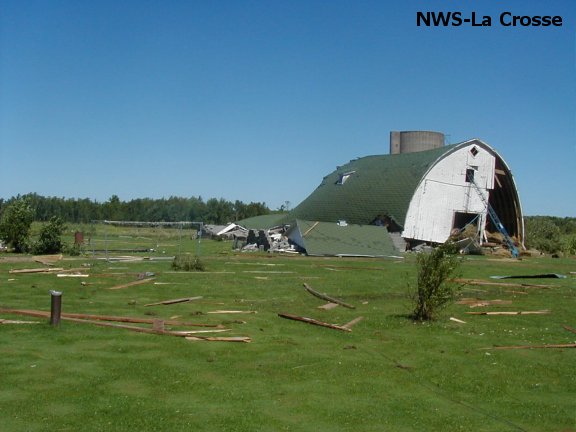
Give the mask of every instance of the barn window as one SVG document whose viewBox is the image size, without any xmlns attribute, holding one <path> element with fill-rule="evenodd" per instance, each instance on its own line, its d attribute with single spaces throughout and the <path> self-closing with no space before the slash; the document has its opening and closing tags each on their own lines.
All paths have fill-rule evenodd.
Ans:
<svg viewBox="0 0 576 432">
<path fill-rule="evenodd" d="M 342 185 L 348 180 L 351 175 L 355 173 L 355 171 L 351 171 L 349 172 L 343 173 L 339 175 L 339 178 L 336 183 L 338 185 Z"/>
<path fill-rule="evenodd" d="M 465 181 L 468 183 L 473 183 L 474 181 L 474 176 L 475 170 L 472 168 L 468 168 L 466 171 L 466 177 Z"/>
<path fill-rule="evenodd" d="M 471 148 L 470 153 L 475 157 L 479 152 L 479 150 L 475 147 L 477 146 L 475 146 Z"/>
</svg>

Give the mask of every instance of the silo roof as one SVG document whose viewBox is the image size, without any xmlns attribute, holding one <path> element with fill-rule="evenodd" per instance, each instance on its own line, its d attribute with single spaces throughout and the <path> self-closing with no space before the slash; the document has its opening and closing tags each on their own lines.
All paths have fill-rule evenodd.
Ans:
<svg viewBox="0 0 576 432">
<path fill-rule="evenodd" d="M 351 224 L 370 224 L 377 216 L 385 215 L 393 219 L 396 224 L 403 227 L 410 202 L 419 183 L 430 167 L 441 157 L 461 144 L 455 144 L 421 152 L 387 155 L 376 155 L 359 158 L 351 161 L 324 177 L 320 185 L 301 203 L 290 212 L 290 217 L 307 220 L 335 222 L 342 219 Z"/>
</svg>

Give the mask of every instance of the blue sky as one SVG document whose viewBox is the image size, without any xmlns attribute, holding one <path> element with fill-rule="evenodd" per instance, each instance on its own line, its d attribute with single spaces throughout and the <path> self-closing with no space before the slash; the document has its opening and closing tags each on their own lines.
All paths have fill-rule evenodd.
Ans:
<svg viewBox="0 0 576 432">
<path fill-rule="evenodd" d="M 446 133 L 450 144 L 478 137 L 492 146 L 503 156 L 513 171 L 526 215 L 576 216 L 575 168 L 576 154 L 576 89 L 575 34 L 576 2 L 571 0 L 533 1 L 361 1 L 281 0 L 258 1 L 0 0 L 0 198 L 34 192 L 42 195 L 107 201 L 114 193 L 123 200 L 177 196 L 265 202 L 273 210 L 288 201 L 293 208 L 318 186 L 322 177 L 353 158 L 388 153 L 390 130 L 434 130 Z M 492 27 L 417 27 L 416 11 L 450 11 L 492 16 Z M 501 27 L 498 16 L 507 10 L 519 15 L 561 15 L 563 27 Z"/>
</svg>

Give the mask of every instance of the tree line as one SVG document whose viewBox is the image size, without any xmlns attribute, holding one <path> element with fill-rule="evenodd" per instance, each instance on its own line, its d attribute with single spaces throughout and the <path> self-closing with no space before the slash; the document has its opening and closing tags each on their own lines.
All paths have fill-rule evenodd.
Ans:
<svg viewBox="0 0 576 432">
<path fill-rule="evenodd" d="M 103 203 L 88 199 L 79 199 L 52 197 L 46 197 L 33 193 L 24 195 L 19 195 L 6 200 L 0 198 L 0 216 L 14 203 L 20 200 L 24 200 L 33 211 L 33 220 L 43 222 L 50 221 L 52 217 L 57 217 L 67 223 L 87 223 L 98 220 L 148 221 L 155 222 L 200 221 L 210 224 L 224 224 L 241 220 L 250 217 L 268 214 L 272 211 L 262 202 L 251 202 L 247 204 L 237 200 L 233 202 L 223 199 L 210 198 L 206 202 L 200 196 L 188 198 L 174 196 L 160 199 L 141 198 L 122 202 L 116 194 Z"/>
</svg>

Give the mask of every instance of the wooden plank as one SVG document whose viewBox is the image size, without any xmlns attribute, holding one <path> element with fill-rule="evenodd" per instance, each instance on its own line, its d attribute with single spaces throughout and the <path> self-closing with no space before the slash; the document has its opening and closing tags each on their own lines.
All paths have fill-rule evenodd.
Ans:
<svg viewBox="0 0 576 432">
<path fill-rule="evenodd" d="M 467 323 L 465 321 L 458 319 L 454 317 L 452 317 L 448 318 L 452 321 L 463 324 Z"/>
<path fill-rule="evenodd" d="M 299 321 L 314 325 L 325 327 L 342 331 L 351 332 L 351 329 L 347 328 L 343 326 L 327 323 L 311 318 L 298 316 L 290 314 L 284 313 L 279 313 L 278 316 L 288 319 L 293 320 Z"/>
<path fill-rule="evenodd" d="M 320 293 L 311 288 L 307 283 L 302 284 L 306 290 L 307 291 L 311 294 L 323 300 L 325 300 L 332 303 L 335 303 L 344 307 L 351 309 L 355 309 L 355 306 L 346 303 L 340 300 L 334 298 L 325 294 Z"/>
<path fill-rule="evenodd" d="M 558 349 L 565 348 L 576 348 L 576 344 L 546 344 L 544 345 L 530 345 L 508 346 L 495 346 L 491 348 L 482 348 L 485 349 L 505 350 L 514 349 L 541 349 L 554 348 Z"/>
<path fill-rule="evenodd" d="M 179 298 L 180 299 L 167 300 L 159 302 L 146 304 L 144 306 L 146 307 L 160 305 L 168 305 L 180 303 L 189 302 L 204 298 L 201 296 L 195 296 L 197 297 Z"/>
<path fill-rule="evenodd" d="M 308 230 L 307 229 L 303 235 L 302 233 L 302 236 L 303 238 L 313 230 L 319 223 L 319 221 L 316 221 Z"/>
<path fill-rule="evenodd" d="M 210 314 L 255 314 L 258 312 L 254 311 L 250 311 L 234 310 L 217 310 L 215 311 L 210 311 L 205 313 Z"/>
<path fill-rule="evenodd" d="M 498 177 L 498 175 L 495 175 L 494 178 L 496 182 L 497 183 L 499 188 L 502 188 L 502 185 Z"/>
<path fill-rule="evenodd" d="M 495 311 L 473 312 L 465 312 L 466 314 L 475 315 L 523 315 L 546 314 L 550 314 L 550 310 L 542 310 L 538 311 Z"/>
<path fill-rule="evenodd" d="M 499 169 L 495 169 L 495 173 L 499 175 L 506 175 L 506 172 L 503 170 Z"/>
<path fill-rule="evenodd" d="M 342 327 L 350 329 L 353 326 L 365 318 L 362 316 L 360 316 L 347 323 L 342 325 Z"/>
<path fill-rule="evenodd" d="M 4 324 L 2 325 L 9 324 L 40 324 L 40 322 L 38 321 L 26 321 L 16 320 L 0 319 L 0 324 Z"/>
<path fill-rule="evenodd" d="M 573 333 L 576 333 L 576 329 L 573 328 L 566 325 L 564 325 L 563 328 Z"/>
<path fill-rule="evenodd" d="M 106 289 L 110 290 L 116 290 L 134 286 L 138 285 L 145 284 L 155 279 L 153 278 L 146 278 L 148 279 L 143 279 L 123 284 L 114 286 Z"/>
<path fill-rule="evenodd" d="M 319 306 L 318 305 L 318 309 L 326 310 L 330 310 L 334 308 L 338 307 L 338 304 L 330 302 L 329 303 Z"/>
<path fill-rule="evenodd" d="M 39 273 L 46 273 L 59 272 L 64 270 L 64 268 L 35 268 L 33 269 L 22 269 L 10 270 L 9 273 L 12 274 L 20 274 Z"/>
<path fill-rule="evenodd" d="M 508 300 L 501 300 L 497 299 L 493 300 L 486 300 L 474 299 L 464 298 L 456 302 L 456 304 L 467 305 L 471 308 L 480 307 L 490 306 L 495 305 L 505 305 L 512 304 L 512 301 Z"/>
<path fill-rule="evenodd" d="M 243 336 L 231 337 L 209 337 L 193 336 L 185 337 L 186 340 L 193 341 L 201 341 L 224 342 L 236 342 L 249 343 L 251 342 L 251 338 Z"/>
<path fill-rule="evenodd" d="M 460 283 L 467 285 L 490 286 L 514 287 L 527 288 L 536 288 L 547 289 L 554 288 L 554 285 L 534 284 L 517 283 L 501 282 L 495 282 L 472 279 L 454 278 L 456 279 L 452 279 L 453 282 Z"/>
<path fill-rule="evenodd" d="M 127 317 L 102 315 L 71 313 L 61 313 L 62 317 L 94 320 L 120 322 L 135 323 L 150 324 L 154 324 L 154 319 L 146 318 Z M 5 308 L 0 309 L 0 313 L 5 313 L 19 315 L 42 317 L 46 318 L 50 316 L 50 312 L 45 311 L 33 310 L 5 309 Z M 221 328 L 224 326 L 217 324 L 202 324 L 171 320 L 164 320 L 166 325 L 193 327 L 202 327 Z"/>
</svg>

